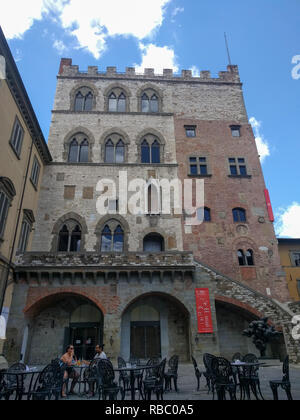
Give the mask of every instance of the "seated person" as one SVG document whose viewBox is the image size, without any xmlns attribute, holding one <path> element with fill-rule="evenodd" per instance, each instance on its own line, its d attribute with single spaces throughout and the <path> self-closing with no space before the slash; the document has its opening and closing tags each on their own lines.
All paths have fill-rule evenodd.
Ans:
<svg viewBox="0 0 300 420">
<path fill-rule="evenodd" d="M 73 379 L 70 391 L 70 394 L 76 395 L 77 394 L 73 391 L 78 381 L 79 377 L 79 373 L 75 370 L 73 366 L 76 364 L 77 360 L 76 356 L 74 354 L 74 347 L 73 345 L 69 345 L 66 350 L 66 353 L 62 356 L 61 361 L 67 365 L 67 367 L 64 376 L 64 380 L 69 379 L 67 378 Z M 62 391 L 62 397 L 65 398 L 67 397 L 66 392 L 66 384 L 64 383 Z"/>
<path fill-rule="evenodd" d="M 87 381 L 89 384 L 89 395 L 90 397 L 94 396 L 95 378 L 95 377 L 97 374 L 97 372 L 92 372 L 94 371 L 90 370 L 88 372 L 89 377 L 87 377 Z M 96 353 L 96 354 L 92 362 L 91 363 L 96 362 L 99 360 L 103 359 L 107 359 L 107 357 L 104 351 L 103 352 L 104 344 L 100 345 L 97 345 L 95 349 Z M 89 365 L 91 364 L 87 362 L 84 363 L 88 363 Z"/>
</svg>

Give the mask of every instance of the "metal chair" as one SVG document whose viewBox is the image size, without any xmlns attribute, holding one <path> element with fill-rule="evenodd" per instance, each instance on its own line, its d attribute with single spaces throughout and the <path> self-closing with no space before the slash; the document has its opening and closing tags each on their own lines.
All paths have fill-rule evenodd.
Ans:
<svg viewBox="0 0 300 420">
<path fill-rule="evenodd" d="M 98 383 L 99 401 L 102 395 L 103 400 L 107 400 L 107 395 L 110 401 L 116 400 L 119 392 L 120 392 L 120 388 L 115 381 L 115 374 L 112 363 L 108 360 L 100 359 L 97 365 L 97 369 L 98 373 L 97 377 Z"/>
<path fill-rule="evenodd" d="M 283 376 L 282 380 L 276 380 L 270 381 L 270 386 L 273 393 L 273 396 L 274 400 L 279 400 L 278 393 L 278 388 L 280 387 L 286 392 L 288 400 L 293 400 L 293 398 L 291 392 L 291 387 L 289 371 L 289 356 L 287 356 L 284 361 L 283 366 Z"/>
<path fill-rule="evenodd" d="M 67 365 L 63 363 L 60 359 L 56 359 L 51 362 L 51 365 L 53 369 L 53 377 L 52 394 L 55 398 L 57 401 L 61 397 L 63 384 L 64 384 L 64 376 Z"/>
<path fill-rule="evenodd" d="M 200 382 L 202 374 L 199 369 L 196 361 L 194 357 L 192 355 L 192 360 L 195 372 L 195 374 L 197 381 L 197 391 L 200 391 Z"/>
<path fill-rule="evenodd" d="M 90 394 L 94 395 L 94 392 L 98 392 L 94 390 L 95 384 L 97 385 L 97 378 L 98 372 L 97 367 L 99 360 L 100 359 L 94 359 L 84 371 L 83 373 L 83 377 L 82 381 L 84 385 L 84 393 L 86 393 L 87 392 L 86 387 L 87 384 L 89 389 Z"/>
<path fill-rule="evenodd" d="M 9 400 L 10 396 L 11 396 L 11 392 L 8 390 L 7 386 L 7 382 L 5 379 L 5 375 L 4 375 L 6 371 L 5 370 L 1 370 L 3 371 L 0 371 L 0 400 L 4 399 L 5 400 Z"/>
<path fill-rule="evenodd" d="M 212 370 L 212 374 L 214 377 L 214 384 L 219 401 L 226 400 L 226 392 L 228 392 L 231 400 L 236 400 L 236 385 L 233 378 L 233 374 L 231 364 L 229 361 L 221 357 L 217 357 L 212 360 L 212 364 L 211 366 Z"/>
<path fill-rule="evenodd" d="M 149 400 L 150 402 L 152 393 L 153 391 L 156 395 L 158 401 L 159 399 L 163 400 L 164 389 L 165 369 L 166 363 L 166 359 L 163 359 L 163 360 L 160 364 L 157 370 L 157 376 L 155 377 L 150 378 L 146 379 L 143 381 L 144 389 L 144 393 L 145 399 Z"/>
<path fill-rule="evenodd" d="M 119 386 L 121 390 L 123 400 L 125 399 L 125 395 L 127 391 L 130 391 L 130 378 L 129 374 L 125 371 L 121 371 L 120 373 L 119 371 Z M 126 363 L 124 359 L 120 357 L 118 357 L 118 368 L 126 368 Z"/>
<path fill-rule="evenodd" d="M 13 375 L 8 375 L 11 371 L 11 373 L 18 372 L 22 372 L 26 371 L 26 365 L 20 362 L 19 363 L 13 364 L 7 371 L 6 377 L 7 385 L 7 391 L 12 395 L 15 391 L 16 393 L 16 399 L 20 398 L 24 391 L 24 384 L 23 377 L 20 375 L 17 376 L 12 374 Z"/>
<path fill-rule="evenodd" d="M 203 356 L 203 361 L 206 371 L 206 372 L 202 374 L 205 376 L 207 382 L 208 392 L 208 393 L 211 392 L 213 393 L 213 398 L 214 400 L 215 391 L 214 380 L 215 378 L 213 374 L 212 367 L 212 363 L 214 359 L 216 359 L 217 358 L 213 355 L 206 353 Z"/>
<path fill-rule="evenodd" d="M 33 389 L 28 392 L 28 399 L 34 401 L 47 400 L 51 400 L 51 399 L 57 378 L 57 371 L 53 364 L 49 364 L 38 376 L 34 384 Z"/>
<path fill-rule="evenodd" d="M 242 371 L 239 375 L 240 383 L 242 398 L 243 400 L 245 397 L 245 392 L 249 400 L 250 398 L 250 391 L 251 389 L 256 399 L 258 400 L 258 393 L 263 401 L 264 399 L 261 389 L 260 385 L 259 370 L 259 366 L 253 366 L 249 367 L 245 366 L 246 367 L 242 367 Z M 250 353 L 244 356 L 243 362 L 248 363 L 260 363 L 256 355 Z"/>
<path fill-rule="evenodd" d="M 174 383 L 175 391 L 178 392 L 177 384 L 178 378 L 178 372 L 179 356 L 175 355 L 170 358 L 170 359 L 168 363 L 169 367 L 168 371 L 165 374 L 165 391 L 171 391 L 172 389 L 172 378 Z"/>
</svg>

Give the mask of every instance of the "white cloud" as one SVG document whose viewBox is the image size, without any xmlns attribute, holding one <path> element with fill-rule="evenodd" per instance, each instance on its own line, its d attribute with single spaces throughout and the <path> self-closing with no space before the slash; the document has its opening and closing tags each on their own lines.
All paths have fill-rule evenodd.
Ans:
<svg viewBox="0 0 300 420">
<path fill-rule="evenodd" d="M 175 19 L 174 19 L 179 13 L 183 13 L 184 12 L 184 8 L 182 7 L 177 7 L 172 11 L 171 15 L 173 24 L 175 21 Z"/>
<path fill-rule="evenodd" d="M 261 162 L 263 163 L 265 159 L 269 156 L 270 156 L 270 150 L 269 145 L 267 141 L 261 133 L 261 127 L 262 123 L 259 121 L 255 119 L 257 118 L 251 117 L 249 121 L 252 126 L 254 133 L 258 150 L 260 157 Z"/>
<path fill-rule="evenodd" d="M 59 40 L 55 40 L 53 44 L 53 47 L 58 51 L 59 55 L 63 56 L 62 55 L 67 51 L 67 48 L 63 41 Z"/>
<path fill-rule="evenodd" d="M 173 69 L 175 73 L 178 71 L 178 67 L 174 50 L 166 46 L 162 47 L 157 46 L 153 44 L 143 45 L 145 44 L 140 43 L 140 48 L 142 52 L 142 60 L 141 65 L 135 64 L 136 72 L 143 73 L 145 68 L 154 68 L 156 74 L 162 74 L 164 69 Z"/>
<path fill-rule="evenodd" d="M 300 238 L 300 203 L 294 202 L 293 204 L 286 208 L 279 210 L 275 227 L 277 235 L 283 237 Z"/>
<path fill-rule="evenodd" d="M 163 23 L 165 6 L 172 0 L 112 0 L 108 1 L 104 0 L 63 0 L 28 0 L 24 1 L 16 0 L 11 0 L 3 5 L 1 12 L 1 20 L 6 35 L 9 39 L 12 38 L 21 37 L 33 24 L 34 20 L 41 20 L 45 14 L 51 15 L 51 18 L 60 23 L 67 32 L 77 38 L 79 48 L 86 48 L 98 59 L 105 49 L 107 37 L 112 37 L 117 35 L 126 36 L 133 36 L 141 40 L 152 35 Z M 0 0 L 2 4 L 5 0 Z"/>
<path fill-rule="evenodd" d="M 24 1 L 16 0 L 9 0 L 8 2 L 4 0 L 0 0 L 1 14 L 1 19 L 0 23 L 5 34 L 8 39 L 21 38 L 28 29 L 29 31 L 35 20 L 41 20 L 43 16 L 51 11 L 58 13 L 62 10 L 63 5 L 67 0 L 28 0 Z"/>
<path fill-rule="evenodd" d="M 200 77 L 200 71 L 195 65 L 193 66 L 192 66 L 190 70 L 192 70 L 192 73 L 193 77 Z"/>
</svg>

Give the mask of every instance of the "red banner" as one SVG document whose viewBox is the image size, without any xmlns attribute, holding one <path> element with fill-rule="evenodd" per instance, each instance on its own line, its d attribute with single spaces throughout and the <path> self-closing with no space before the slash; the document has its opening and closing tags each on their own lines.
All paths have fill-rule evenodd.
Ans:
<svg viewBox="0 0 300 420">
<path fill-rule="evenodd" d="M 274 215 L 271 203 L 269 192 L 266 188 L 264 191 L 265 195 L 265 197 L 267 205 L 268 212 L 269 218 L 270 221 L 273 222 L 275 221 Z"/>
<path fill-rule="evenodd" d="M 201 288 L 195 289 L 196 301 L 196 305 L 198 324 L 198 333 L 213 333 L 213 326 L 211 308 L 210 304 L 209 289 L 205 288 Z"/>
</svg>

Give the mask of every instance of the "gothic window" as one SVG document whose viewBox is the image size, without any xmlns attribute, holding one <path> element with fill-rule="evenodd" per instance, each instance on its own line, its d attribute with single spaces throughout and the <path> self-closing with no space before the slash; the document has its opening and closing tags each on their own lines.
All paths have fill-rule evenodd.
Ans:
<svg viewBox="0 0 300 420">
<path fill-rule="evenodd" d="M 85 163 L 89 162 L 89 149 L 90 147 L 88 139 L 82 134 L 77 134 L 70 143 L 69 146 L 69 151 L 68 162 L 71 163 Z"/>
<path fill-rule="evenodd" d="M 81 248 L 81 228 L 79 224 L 74 220 L 70 220 L 65 223 L 62 227 L 59 233 L 58 248 L 58 252 L 80 252 Z"/>
<path fill-rule="evenodd" d="M 141 112 L 146 113 L 158 113 L 159 111 L 159 98 L 155 91 L 152 89 L 148 89 L 142 94 L 141 99 Z"/>
<path fill-rule="evenodd" d="M 246 253 L 246 257 L 247 265 L 250 266 L 254 266 L 254 254 L 252 250 L 250 249 L 248 249 Z"/>
<path fill-rule="evenodd" d="M 94 98 L 93 94 L 89 88 L 84 87 L 80 89 L 77 93 L 75 97 L 75 101 L 74 108 L 75 112 L 84 112 L 92 111 L 93 107 L 93 102 Z"/>
<path fill-rule="evenodd" d="M 151 233 L 144 238 L 143 245 L 143 251 L 146 252 L 153 252 L 155 253 L 164 252 L 164 238 L 160 235 L 155 233 Z"/>
<path fill-rule="evenodd" d="M 106 141 L 105 146 L 105 163 L 124 163 L 125 161 L 125 144 L 121 138 L 117 135 L 114 135 Z"/>
<path fill-rule="evenodd" d="M 245 266 L 246 265 L 246 261 L 244 251 L 242 250 L 238 250 L 237 254 L 238 256 L 239 265 L 241 266 Z"/>
<path fill-rule="evenodd" d="M 108 98 L 108 111 L 111 112 L 118 112 L 123 113 L 121 112 L 126 112 L 126 96 L 123 91 L 119 90 L 121 89 L 116 89 L 116 92 L 112 91 Z"/>
<path fill-rule="evenodd" d="M 141 144 L 141 163 L 148 164 L 146 163 L 153 164 L 160 164 L 161 162 L 161 146 L 157 138 L 151 135 L 148 135 L 146 139 L 145 137 Z"/>
<path fill-rule="evenodd" d="M 246 214 L 246 210 L 241 208 L 237 208 L 233 209 L 233 218 L 234 222 L 241 222 L 246 223 L 247 221 Z"/>
<path fill-rule="evenodd" d="M 253 250 L 249 249 L 245 252 L 241 249 L 237 252 L 239 264 L 241 266 L 254 266 L 254 254 Z"/>
<path fill-rule="evenodd" d="M 122 253 L 124 249 L 124 232 L 121 226 L 119 225 L 115 227 L 111 226 L 109 222 L 104 228 L 102 232 L 101 239 L 101 252 L 109 252 Z"/>
</svg>

